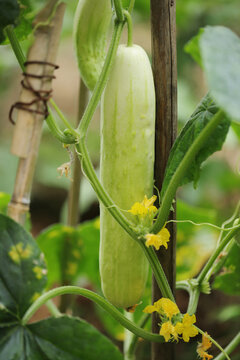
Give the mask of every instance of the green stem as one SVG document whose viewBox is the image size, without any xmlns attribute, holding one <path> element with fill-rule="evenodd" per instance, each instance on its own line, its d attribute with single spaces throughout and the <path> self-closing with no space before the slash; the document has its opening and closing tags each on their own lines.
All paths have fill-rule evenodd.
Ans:
<svg viewBox="0 0 240 360">
<path fill-rule="evenodd" d="M 224 265 L 227 259 L 228 255 L 235 244 L 235 240 L 233 238 L 226 246 L 226 247 L 224 250 L 224 254 L 219 261 L 215 262 L 215 263 L 210 269 L 206 275 L 206 279 L 208 282 L 210 278 L 213 274 L 217 274 Z"/>
<path fill-rule="evenodd" d="M 132 335 L 131 341 L 129 345 L 128 351 L 128 355 L 130 358 L 131 360 L 131 356 L 134 356 L 138 342 L 139 337 L 134 334 Z M 137 325 L 141 328 L 144 328 L 146 324 L 150 318 L 150 314 L 144 314 Z"/>
<path fill-rule="evenodd" d="M 145 245 L 145 240 L 146 239 L 142 238 L 140 244 L 144 253 L 148 260 L 152 269 L 154 275 L 157 283 L 161 292 L 162 296 L 168 298 L 174 302 L 175 302 L 175 299 L 172 292 L 163 269 L 153 248 L 151 247 L 147 248 Z"/>
<path fill-rule="evenodd" d="M 69 136 L 63 135 L 65 134 L 61 131 L 56 122 L 54 119 L 52 112 L 50 109 L 48 109 L 49 113 L 48 117 L 46 119 L 47 124 L 52 134 L 61 142 L 65 144 L 72 144 L 76 143 L 76 138 L 70 135 L 69 133 Z"/>
<path fill-rule="evenodd" d="M 14 31 L 14 29 L 13 25 L 8 25 L 5 29 L 6 34 L 9 40 L 11 46 L 17 59 L 20 66 L 23 71 L 24 71 L 24 64 L 26 60 L 23 52 L 19 42 Z"/>
<path fill-rule="evenodd" d="M 189 296 L 190 294 L 188 306 L 187 313 L 191 315 L 195 313 L 197 309 L 200 293 L 200 291 L 198 287 L 190 291 Z"/>
<path fill-rule="evenodd" d="M 130 14 L 127 10 L 124 10 L 124 14 L 127 20 L 128 31 L 128 35 L 127 46 L 130 47 L 133 45 L 133 35 L 132 22 L 132 18 Z"/>
<path fill-rule="evenodd" d="M 46 302 L 46 305 L 52 316 L 57 317 L 63 316 L 62 315 L 62 314 L 58 309 L 56 305 L 50 300 Z"/>
<path fill-rule="evenodd" d="M 91 98 L 81 120 L 78 130 L 81 138 L 85 138 L 87 130 L 94 113 L 99 102 L 106 83 L 115 58 L 123 27 L 123 23 L 115 23 L 114 30 L 110 46 L 109 47 L 108 53 L 106 58 L 98 81 L 95 87 Z"/>
<path fill-rule="evenodd" d="M 115 10 L 117 19 L 119 22 L 123 22 L 124 21 L 124 17 L 122 4 L 121 0 L 113 0 Z"/>
<path fill-rule="evenodd" d="M 191 288 L 188 281 L 187 280 L 183 280 L 181 281 L 177 281 L 176 284 L 176 290 L 184 290 L 188 292 L 190 295 L 191 291 Z"/>
<path fill-rule="evenodd" d="M 136 0 L 131 0 L 128 8 L 128 12 L 131 13 L 134 7 L 135 1 Z"/>
<path fill-rule="evenodd" d="M 160 342 L 164 341 L 163 337 L 156 334 L 153 334 L 140 328 L 132 322 L 127 319 L 124 315 L 105 299 L 99 295 L 89 290 L 75 286 L 65 286 L 53 289 L 42 295 L 34 302 L 26 312 L 22 319 L 22 325 L 26 325 L 31 318 L 38 309 L 48 300 L 60 295 L 69 294 L 81 295 L 93 301 L 100 306 L 112 316 L 116 320 L 123 326 L 138 336 L 150 341 Z"/>
<path fill-rule="evenodd" d="M 130 236 L 137 240 L 137 236 L 136 232 L 132 228 L 130 223 L 116 206 L 111 198 L 108 194 L 104 189 L 97 176 L 94 169 L 89 155 L 85 144 L 84 140 L 80 140 L 76 147 L 78 154 L 82 164 L 83 172 L 90 182 L 97 195 L 99 199 L 108 210 L 115 219 L 125 230 Z"/>
<path fill-rule="evenodd" d="M 216 341 L 208 334 L 197 327 L 196 328 L 198 329 L 199 333 L 200 333 L 210 339 L 213 344 L 221 351 L 223 356 L 224 356 L 223 359 L 226 358 L 229 360 L 231 360 L 227 353 L 225 351 L 220 345 L 217 341 Z"/>
<path fill-rule="evenodd" d="M 194 141 L 187 152 L 184 157 L 173 176 L 169 184 L 162 200 L 161 207 L 160 207 L 157 219 L 151 231 L 153 233 L 157 233 L 164 225 L 169 215 L 169 212 L 178 187 L 184 175 L 194 160 L 196 155 L 203 146 L 208 138 L 213 132 L 218 125 L 224 117 L 223 111 L 219 110 L 212 118 L 196 139 Z"/>
<path fill-rule="evenodd" d="M 212 255 L 209 259 L 207 263 L 202 270 L 197 279 L 200 285 L 201 284 L 207 275 L 209 271 L 213 265 L 215 261 L 221 252 L 229 242 L 236 233 L 240 231 L 240 228 L 232 230 L 231 230 L 223 239 Z"/>
<path fill-rule="evenodd" d="M 124 341 L 123 348 L 124 360 L 135 360 L 135 356 L 134 353 L 132 353 L 130 354 L 128 350 L 129 350 L 129 346 L 132 341 L 133 335 L 133 333 L 126 329 L 124 331 Z M 134 319 L 134 317 L 133 313 L 124 311 L 125 317 L 131 321 L 135 320 Z"/>
<path fill-rule="evenodd" d="M 73 129 L 72 125 L 70 123 L 66 118 L 60 109 L 54 101 L 55 100 L 51 99 L 49 101 L 58 115 L 65 125 L 74 136 L 78 137 L 79 135 L 79 133 Z"/>
<path fill-rule="evenodd" d="M 224 348 L 225 353 L 229 354 L 234 351 L 237 346 L 240 345 L 240 331 L 233 339 L 225 348 L 225 350 Z M 225 354 L 221 353 L 216 357 L 215 356 L 214 360 L 224 360 L 226 358 Z"/>
</svg>

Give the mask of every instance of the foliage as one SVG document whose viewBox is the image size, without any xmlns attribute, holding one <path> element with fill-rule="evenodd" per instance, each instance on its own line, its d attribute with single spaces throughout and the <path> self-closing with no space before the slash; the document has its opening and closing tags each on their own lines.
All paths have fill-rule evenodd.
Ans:
<svg viewBox="0 0 240 360">
<path fill-rule="evenodd" d="M 43 261 L 43 257 L 36 243 L 29 234 L 18 224 L 4 215 L 0 215 L 0 321 L 0 359 L 19 360 L 23 358 L 42 359 L 43 353 L 49 360 L 62 359 L 74 360 L 82 358 L 92 360 L 112 358 L 118 360 L 122 359 L 122 356 L 115 346 L 92 326 L 80 319 L 67 316 L 62 316 L 58 318 L 51 318 L 29 325 L 22 326 L 21 320 L 30 304 L 34 302 L 40 295 L 44 289 L 46 282 L 46 269 Z M 8 269 L 7 273 L 4 269 Z"/>
</svg>

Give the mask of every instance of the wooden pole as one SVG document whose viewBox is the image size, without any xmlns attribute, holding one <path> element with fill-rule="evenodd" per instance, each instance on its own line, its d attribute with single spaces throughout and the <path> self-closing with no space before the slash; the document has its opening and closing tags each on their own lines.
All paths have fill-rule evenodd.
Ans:
<svg viewBox="0 0 240 360">
<path fill-rule="evenodd" d="M 15 155 L 19 157 L 19 160 L 14 189 L 12 197 L 8 207 L 8 215 L 21 224 L 24 225 L 27 213 L 29 211 L 30 197 L 35 167 L 41 136 L 43 122 L 45 116 L 37 113 L 19 109 L 13 137 L 11 152 Z M 46 6 L 38 15 L 36 19 L 36 24 L 39 24 L 36 29 L 34 34 L 35 38 L 27 57 L 28 64 L 25 69 L 27 73 L 33 74 L 38 77 L 32 77 L 28 80 L 32 87 L 38 91 L 49 91 L 51 88 L 51 76 L 53 72 L 53 67 L 46 65 L 40 62 L 45 62 L 54 63 L 56 59 L 56 55 L 59 42 L 65 8 L 65 4 L 61 3 L 57 6 L 57 0 L 50 0 Z M 20 102 L 25 103 L 31 103 L 37 96 L 27 88 L 23 88 L 20 97 Z M 31 110 L 42 110 L 43 105 L 40 102 L 31 104 Z M 47 20 L 53 12 L 54 14 L 50 21 Z"/>
<path fill-rule="evenodd" d="M 151 20 L 152 42 L 152 57 L 156 96 L 156 144 L 155 149 L 156 153 L 155 158 L 155 184 L 159 190 L 161 189 L 166 165 L 170 150 L 176 137 L 177 129 L 177 77 L 176 54 L 176 5 L 174 0 L 151 0 Z M 175 281 L 175 257 L 176 229 L 172 222 L 168 227 L 171 234 L 171 240 L 167 252 L 165 249 L 157 251 L 157 255 L 163 267 L 171 287 L 174 293 Z M 173 343 L 157 344 L 159 343 L 152 343 L 152 360 L 174 360 L 174 347 Z M 162 295 L 153 277 L 153 301 L 158 300 Z M 152 319 L 152 331 L 159 334 L 159 318 L 155 314 Z M 176 215 L 171 213 L 173 217 Z"/>
</svg>

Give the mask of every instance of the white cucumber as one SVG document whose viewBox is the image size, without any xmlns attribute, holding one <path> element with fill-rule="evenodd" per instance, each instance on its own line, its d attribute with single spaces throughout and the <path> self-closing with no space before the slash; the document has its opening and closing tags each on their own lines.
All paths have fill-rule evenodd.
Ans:
<svg viewBox="0 0 240 360">
<path fill-rule="evenodd" d="M 112 15 L 111 0 L 79 0 L 74 20 L 74 31 L 73 33 L 80 74 L 84 82 L 89 89 L 93 90 L 101 72 L 106 54 L 105 50 L 106 46 L 106 39 Z"/>
<path fill-rule="evenodd" d="M 151 196 L 153 187 L 154 146 L 155 122 L 155 94 L 152 71 L 147 55 L 143 49 L 136 45 L 130 46 L 120 45 L 101 101 L 101 157 L 100 162 L 101 180 L 105 188 L 120 209 L 130 209 L 133 204 L 143 200 L 144 195 Z M 145 287 L 148 271 L 148 263 L 138 243 L 133 240 L 120 226 L 103 205 L 100 205 L 100 231 L 101 235 L 100 250 L 100 270 L 102 290 L 106 298 L 115 306 L 125 308 L 130 307 L 139 302 Z M 133 220 L 133 216 L 125 212 L 125 215 Z"/>
</svg>

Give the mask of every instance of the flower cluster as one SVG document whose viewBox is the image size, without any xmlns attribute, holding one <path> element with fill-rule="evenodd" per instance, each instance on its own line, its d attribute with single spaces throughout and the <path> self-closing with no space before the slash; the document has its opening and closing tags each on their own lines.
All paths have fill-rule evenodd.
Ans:
<svg viewBox="0 0 240 360">
<path fill-rule="evenodd" d="M 198 333 L 197 328 L 193 325 L 196 321 L 195 315 L 186 314 L 181 318 L 180 310 L 174 302 L 166 298 L 162 298 L 156 302 L 152 305 L 148 306 L 143 310 L 145 313 L 149 313 L 158 312 L 161 318 L 161 322 L 160 335 L 164 337 L 164 338 L 167 343 L 170 339 L 178 341 L 181 336 L 185 342 L 189 342 L 190 337 L 195 337 Z"/>
<path fill-rule="evenodd" d="M 197 350 L 197 352 L 199 356 L 202 360 L 210 360 L 214 357 L 206 352 L 211 347 L 212 343 L 209 338 L 207 333 L 206 333 L 202 335 L 202 342 L 200 343 L 198 343 Z"/>
</svg>

